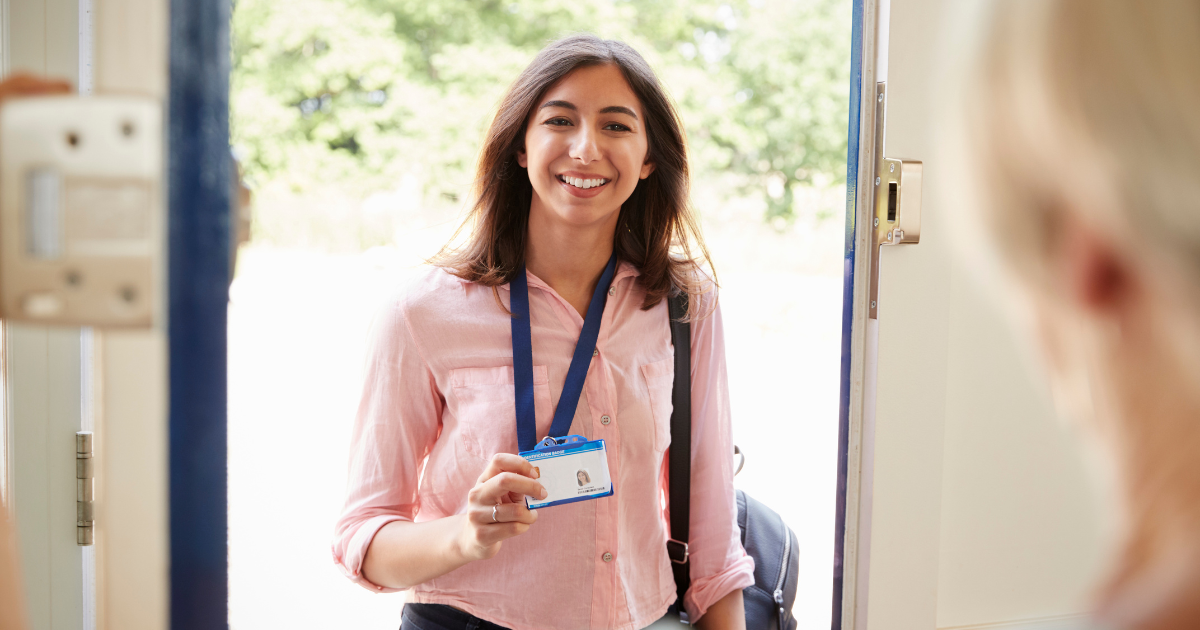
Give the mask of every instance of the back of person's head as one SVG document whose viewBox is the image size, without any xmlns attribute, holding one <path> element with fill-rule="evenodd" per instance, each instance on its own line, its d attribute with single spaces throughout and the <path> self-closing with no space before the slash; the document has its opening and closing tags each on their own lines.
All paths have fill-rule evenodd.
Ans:
<svg viewBox="0 0 1200 630">
<path fill-rule="evenodd" d="M 1153 264 L 1171 266 L 1182 284 L 1200 294 L 1200 117 L 1194 113 L 1200 105 L 1200 2 L 1191 0 L 1004 0 L 993 3 L 989 32 L 971 73 L 964 103 L 968 138 L 973 146 L 979 196 L 972 200 L 1006 263 L 1032 288 L 1044 287 L 1048 254 L 1055 243 L 1063 212 L 1078 213 L 1094 228 Z"/>
<path fill-rule="evenodd" d="M 968 208 L 976 233 L 962 235 L 989 244 L 993 260 L 1012 283 L 1046 358 L 1056 397 L 1096 435 L 1107 450 L 1122 508 L 1122 547 L 1099 602 L 1102 613 L 1119 626 L 1143 628 L 1200 627 L 1200 114 L 1200 3 L 1196 0 L 994 0 L 984 20 L 978 49 L 958 95 L 957 155 L 947 163 L 959 170 L 951 204 Z"/>
</svg>

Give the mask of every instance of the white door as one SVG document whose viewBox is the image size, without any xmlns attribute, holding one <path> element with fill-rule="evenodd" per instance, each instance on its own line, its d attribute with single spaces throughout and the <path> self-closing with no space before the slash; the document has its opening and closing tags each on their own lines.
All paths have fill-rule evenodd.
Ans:
<svg viewBox="0 0 1200 630">
<path fill-rule="evenodd" d="M 167 627 L 167 496 L 166 333 L 162 327 L 144 331 L 106 332 L 3 322 L 4 412 L 0 430 L 0 491 L 16 525 L 30 630 L 157 629 Z M 0 5 L 0 72 L 18 71 L 69 80 L 83 97 L 94 92 L 165 97 L 167 0 L 5 0 Z M 75 432 L 94 430 L 96 511 L 95 546 L 77 544 Z"/>
<path fill-rule="evenodd" d="M 84 398 L 85 383 L 90 377 L 84 350 L 92 338 L 80 329 L 6 323 L 4 327 L 6 447 L 4 454 L 4 498 L 15 517 L 30 627 L 39 630 L 75 630 L 94 627 L 94 548 L 77 545 L 76 508 L 75 432 L 91 429 Z M 60 77 L 76 85 L 87 82 L 80 72 L 80 17 L 78 0 L 21 0 L 9 3 L 1 34 L 7 53 L 3 69 Z"/>
<path fill-rule="evenodd" d="M 877 320 L 868 318 L 867 277 L 873 251 L 865 230 L 858 230 L 853 338 L 856 361 L 852 367 L 845 555 L 846 577 L 841 610 L 844 629 L 1067 628 L 1086 622 L 1086 590 L 1100 563 L 1101 536 L 1094 493 L 1068 430 L 1055 417 L 1043 382 L 1005 322 L 997 305 L 951 250 L 950 206 L 935 194 L 944 174 L 935 151 L 939 79 L 943 74 L 945 57 L 962 53 L 948 43 L 962 38 L 954 11 L 970 11 L 976 0 L 861 0 L 855 3 L 863 15 L 862 150 L 859 166 L 858 226 L 871 221 L 874 180 L 874 111 L 881 82 L 886 84 L 885 157 L 919 159 L 925 164 L 921 243 L 882 248 Z"/>
</svg>

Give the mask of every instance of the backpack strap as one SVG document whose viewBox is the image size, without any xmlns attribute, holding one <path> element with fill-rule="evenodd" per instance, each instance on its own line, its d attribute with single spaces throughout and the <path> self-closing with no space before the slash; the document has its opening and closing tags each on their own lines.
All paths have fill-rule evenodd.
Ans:
<svg viewBox="0 0 1200 630">
<path fill-rule="evenodd" d="M 688 553 L 690 505 L 691 422 L 690 343 L 690 324 L 684 320 L 688 310 L 688 294 L 683 291 L 677 291 L 667 299 L 674 356 L 674 379 L 672 396 L 671 439 L 669 450 L 669 496 L 670 534 L 667 544 L 668 555 L 671 561 L 678 595 L 676 606 L 682 620 L 687 621 L 683 605 L 684 596 L 690 585 Z"/>
</svg>

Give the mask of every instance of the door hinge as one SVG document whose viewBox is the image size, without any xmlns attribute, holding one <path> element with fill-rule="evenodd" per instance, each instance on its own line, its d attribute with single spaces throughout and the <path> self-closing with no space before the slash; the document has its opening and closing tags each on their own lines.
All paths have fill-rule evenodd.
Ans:
<svg viewBox="0 0 1200 630">
<path fill-rule="evenodd" d="M 879 268 L 882 245 L 917 244 L 920 238 L 923 164 L 919 161 L 885 157 L 886 111 L 887 93 L 885 81 L 877 84 L 875 130 L 875 196 L 872 231 L 872 242 L 873 252 L 870 283 L 869 314 L 870 319 L 878 319 Z"/>
<path fill-rule="evenodd" d="M 81 431 L 76 433 L 76 469 L 77 491 L 77 544 L 81 546 L 93 545 L 94 539 L 94 475 L 93 434 L 89 431 Z"/>
</svg>

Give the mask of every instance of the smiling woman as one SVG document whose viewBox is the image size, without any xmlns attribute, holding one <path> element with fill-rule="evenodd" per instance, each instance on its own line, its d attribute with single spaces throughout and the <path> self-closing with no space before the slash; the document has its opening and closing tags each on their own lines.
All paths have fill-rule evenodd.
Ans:
<svg viewBox="0 0 1200 630">
<path fill-rule="evenodd" d="M 662 508 L 664 458 L 669 441 L 671 379 L 673 356 L 665 297 L 673 290 L 690 294 L 692 398 L 690 584 L 681 604 L 700 628 L 745 629 L 742 589 L 753 582 L 753 561 L 742 548 L 736 517 L 723 327 L 713 285 L 689 251 L 689 240 L 704 248 L 687 202 L 688 172 L 682 130 L 673 108 L 643 58 L 626 44 L 580 34 L 549 45 L 523 72 L 503 100 L 483 148 L 468 242 L 461 250 L 445 250 L 434 266 L 388 304 L 378 320 L 351 447 L 350 493 L 333 542 L 334 559 L 353 580 L 374 591 L 410 590 L 402 628 L 542 627 L 549 609 L 559 627 L 644 628 L 660 618 L 677 599 Z M 569 433 L 604 442 L 613 496 L 536 511 L 526 508 L 525 497 L 546 498 L 538 471 L 517 454 L 520 410 L 533 414 L 537 437 L 549 435 L 552 416 L 571 420 Z M 523 366 L 516 366 L 519 320 L 524 324 Z M 591 481 L 587 471 L 577 472 L 576 482 Z"/>
<path fill-rule="evenodd" d="M 558 281 L 557 275 L 568 276 L 576 271 L 559 267 L 568 250 L 592 248 L 590 264 L 608 259 L 623 200 L 630 198 L 640 181 L 647 179 L 655 170 L 648 153 L 647 138 L 640 125 L 638 97 L 633 93 L 618 67 L 606 64 L 580 68 L 548 90 L 543 102 L 527 121 L 524 144 L 516 153 L 518 164 L 527 169 L 533 190 L 529 213 L 529 238 L 525 266 L 552 285 L 571 287 L 571 283 Z M 590 292 L 587 286 L 579 286 L 572 294 L 563 296 L 584 316 Z"/>
<path fill-rule="evenodd" d="M 477 198 L 467 223 L 473 231 L 466 247 L 443 251 L 436 262 L 461 278 L 493 287 L 508 283 L 524 262 L 535 274 L 556 272 L 543 266 L 538 243 L 555 243 L 565 253 L 583 245 L 590 254 L 587 267 L 601 267 L 612 251 L 639 270 L 647 308 L 658 304 L 675 286 L 695 295 L 707 292 L 709 284 L 696 271 L 709 257 L 688 199 L 689 166 L 681 121 L 651 68 L 636 51 L 624 44 L 581 34 L 560 41 L 543 50 L 504 97 L 486 139 L 476 175 Z M 567 225 L 583 228 L 576 242 L 563 241 Z M 590 291 L 581 286 L 573 305 L 585 302 Z M 692 300 L 692 316 L 700 315 L 701 300 Z M 699 259 L 692 256 L 691 247 L 698 249 Z"/>
</svg>

